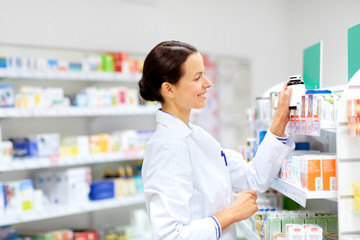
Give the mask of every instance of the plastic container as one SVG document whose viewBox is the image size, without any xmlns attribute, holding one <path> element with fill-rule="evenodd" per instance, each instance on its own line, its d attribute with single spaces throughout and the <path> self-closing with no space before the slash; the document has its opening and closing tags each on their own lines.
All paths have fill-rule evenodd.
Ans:
<svg viewBox="0 0 360 240">
<path fill-rule="evenodd" d="M 289 105 L 289 109 L 296 109 L 301 106 L 300 105 L 302 100 L 302 96 L 306 95 L 305 94 L 305 85 L 301 75 L 291 75 L 293 76 L 289 76 L 289 83 L 287 84 L 288 88 L 292 88 L 292 93 L 290 97 Z"/>
</svg>

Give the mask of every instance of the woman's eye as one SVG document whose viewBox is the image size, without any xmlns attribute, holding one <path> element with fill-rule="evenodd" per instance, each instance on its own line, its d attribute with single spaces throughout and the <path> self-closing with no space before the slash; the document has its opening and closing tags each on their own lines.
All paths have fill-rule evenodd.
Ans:
<svg viewBox="0 0 360 240">
<path fill-rule="evenodd" d="M 201 76 L 198 76 L 200 77 L 195 78 L 195 80 L 200 80 Z"/>
</svg>

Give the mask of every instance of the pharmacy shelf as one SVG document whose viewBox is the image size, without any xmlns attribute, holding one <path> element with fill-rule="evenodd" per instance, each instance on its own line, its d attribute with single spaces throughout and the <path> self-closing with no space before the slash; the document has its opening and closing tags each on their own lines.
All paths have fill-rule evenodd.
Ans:
<svg viewBox="0 0 360 240">
<path fill-rule="evenodd" d="M 281 179 L 276 179 L 273 183 L 271 187 L 284 195 L 285 195 L 296 202 L 300 204 L 301 206 L 306 207 L 306 200 L 311 199 L 325 199 L 332 200 L 336 201 L 338 196 L 337 195 L 337 191 L 309 191 L 301 188 L 291 183 L 285 181 Z"/>
<path fill-rule="evenodd" d="M 118 153 L 100 154 L 95 155 L 83 156 L 64 157 L 50 158 L 32 158 L 16 159 L 9 161 L 4 161 L 0 162 L 0 172 L 4 172 L 24 170 L 37 169 L 55 167 L 72 166 L 76 165 L 93 164 L 124 161 L 142 159 L 144 155 L 144 151 L 135 151 L 131 152 Z"/>
<path fill-rule="evenodd" d="M 66 206 L 62 205 L 55 205 L 39 210 L 30 210 L 29 212 L 18 214 L 11 214 L 0 217 L 0 226 L 2 226 L 42 220 L 47 219 L 73 215 L 78 214 L 95 211 L 98 211 L 120 207 L 124 207 L 137 204 L 144 203 L 145 201 L 143 194 L 134 194 L 136 195 L 124 196 L 124 197 L 98 201 L 90 201 L 86 203 L 81 203 L 81 205 L 70 205 Z"/>
<path fill-rule="evenodd" d="M 68 117 L 91 116 L 112 116 L 145 115 L 153 115 L 158 108 L 151 106 L 118 106 L 116 107 L 100 107 L 96 108 L 68 107 L 39 108 L 33 108 L 29 109 L 23 108 L 0 108 L 0 118 L 14 118 L 37 117 Z"/>
<path fill-rule="evenodd" d="M 244 237 L 248 240 L 260 240 L 260 237 L 256 235 L 254 231 L 251 229 L 249 219 L 241 221 L 237 223 L 236 224 L 237 231 L 238 233 L 238 237 Z M 240 233 L 242 233 L 240 234 L 244 236 L 240 236 L 239 232 Z"/>
<path fill-rule="evenodd" d="M 338 184 L 339 188 L 338 212 L 339 220 L 339 239 L 360 239 L 360 215 L 357 214 L 354 206 L 353 182 L 359 182 L 360 180 L 359 170 L 360 164 L 360 136 L 350 136 L 348 130 L 348 100 L 353 99 L 359 99 L 360 93 L 360 69 L 354 75 L 349 82 L 342 96 L 338 113 L 338 120 L 336 141 L 337 155 Z"/>
<path fill-rule="evenodd" d="M 41 80 L 59 80 L 82 81 L 104 81 L 125 82 L 135 82 L 139 81 L 142 75 L 141 73 L 132 74 L 120 73 L 97 72 L 65 71 L 18 71 L 0 70 L 0 79 L 27 79 L 34 80 L 32 79 Z"/>
<path fill-rule="evenodd" d="M 271 125 L 271 121 L 269 120 L 255 120 L 254 124 L 248 123 L 249 126 L 254 126 L 253 130 L 260 130 L 265 131 L 269 129 Z M 323 121 L 325 122 L 320 122 L 320 130 L 326 131 L 329 132 L 336 132 L 336 122 L 332 122 L 326 121 L 328 122 Z M 290 132 L 288 133 L 294 134 L 310 136 L 317 136 L 319 135 L 313 134 L 304 134 L 298 133 Z"/>
</svg>

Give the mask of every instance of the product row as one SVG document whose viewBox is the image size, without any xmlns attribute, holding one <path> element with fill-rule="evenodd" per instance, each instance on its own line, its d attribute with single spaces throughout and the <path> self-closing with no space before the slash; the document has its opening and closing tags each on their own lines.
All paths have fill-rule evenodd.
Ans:
<svg viewBox="0 0 360 240">
<path fill-rule="evenodd" d="M 64 72 L 104 72 L 113 72 L 134 74 L 142 71 L 143 64 L 143 60 L 130 58 L 128 52 L 108 52 L 110 53 L 95 54 L 74 60 L 62 59 L 54 57 L 19 56 L 9 55 L 0 57 L 0 71 L 5 71 L 10 73 L 16 73 L 21 74 L 29 72 L 51 73 Z"/>
<path fill-rule="evenodd" d="M 107 154 L 115 154 L 120 153 L 125 155 L 128 153 L 139 153 L 138 155 L 143 152 L 147 141 L 153 133 L 153 130 L 125 130 L 123 131 L 118 131 L 111 134 L 106 133 L 96 134 L 88 136 L 69 136 L 61 137 L 59 133 L 38 134 L 22 138 L 12 138 L 8 141 L 0 142 L 0 148 L 1 152 L 0 159 L 0 163 L 30 158 L 50 158 L 55 159 L 61 157 L 87 157 L 92 155 Z"/>
<path fill-rule="evenodd" d="M 304 95 L 299 97 L 299 101 L 292 107 L 291 114 L 291 118 L 287 126 L 287 132 L 294 133 L 319 136 L 321 128 L 335 128 L 336 124 L 337 116 L 341 98 L 341 94 L 332 92 L 328 90 L 308 90 Z M 255 114 L 250 108 L 247 112 L 248 125 L 250 125 L 257 120 L 260 121 L 269 122 L 274 117 L 278 102 L 279 92 L 271 92 L 269 98 L 256 98 L 256 107 Z"/>
<path fill-rule="evenodd" d="M 292 183 L 301 188 L 310 191 L 337 191 L 336 162 L 336 155 L 328 153 L 322 153 L 315 151 L 294 151 L 293 153 L 283 160 L 281 170 L 281 179 L 288 182 Z"/>
<path fill-rule="evenodd" d="M 289 240 L 294 239 L 317 239 L 321 240 L 325 238 L 336 239 L 338 232 L 338 217 L 323 212 L 301 211 L 273 211 L 263 212 L 259 211 L 250 218 L 250 224 L 252 229 L 260 239 L 269 240 L 281 240 L 285 239 Z M 310 227 L 309 231 L 305 228 Z M 300 229 L 302 230 L 296 230 L 293 228 Z"/>
<path fill-rule="evenodd" d="M 348 126 L 348 132 L 350 136 L 360 136 L 360 99 L 352 99 L 347 101 L 347 106 Z"/>
<path fill-rule="evenodd" d="M 0 84 L 0 107 L 12 107 L 25 109 L 40 108 L 67 107 L 73 106 L 76 107 L 90 107 L 94 108 L 103 107 L 130 106 L 137 106 L 140 104 L 148 104 L 145 102 L 141 102 L 137 90 L 132 88 L 128 88 L 123 86 L 113 87 L 100 87 L 98 86 L 88 87 L 73 95 L 69 96 L 64 94 L 64 90 L 61 88 L 39 87 L 31 86 L 22 86 L 16 92 L 12 84 Z"/>
<path fill-rule="evenodd" d="M 131 221 L 129 225 L 121 226 L 116 226 L 109 228 L 83 229 L 64 229 L 52 231 L 18 231 L 10 226 L 5 226 L 0 229 L 0 240 L 10 240 L 14 239 L 23 240 L 39 240 L 43 239 L 50 240 L 116 240 L 145 239 L 142 237 L 149 236 L 149 228 L 147 220 L 146 213 L 144 209 L 135 209 L 131 214 Z"/>
<path fill-rule="evenodd" d="M 33 179 L 25 179 L 21 180 L 4 182 L 0 183 L 0 216 L 15 216 L 32 211 L 43 211 L 57 205 L 66 207 L 73 206 L 80 206 L 84 205 L 90 201 L 94 201 L 113 198 L 118 198 L 138 193 L 142 193 L 141 168 L 141 161 L 139 161 L 135 171 L 131 165 L 119 166 L 116 172 L 116 176 L 100 180 L 92 180 L 91 167 L 83 167 L 54 170 L 44 170 L 35 172 Z"/>
</svg>

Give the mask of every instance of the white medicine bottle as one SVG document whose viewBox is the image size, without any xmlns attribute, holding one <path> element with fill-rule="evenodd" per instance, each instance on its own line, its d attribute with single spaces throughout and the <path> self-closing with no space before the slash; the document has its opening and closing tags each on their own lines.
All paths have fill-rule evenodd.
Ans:
<svg viewBox="0 0 360 240">
<path fill-rule="evenodd" d="M 292 91 L 289 102 L 289 109 L 297 109 L 297 106 L 300 106 L 302 98 L 305 94 L 305 85 L 301 75 L 291 75 L 293 76 L 289 76 L 289 83 L 287 84 L 288 88 L 292 88 Z"/>
</svg>

